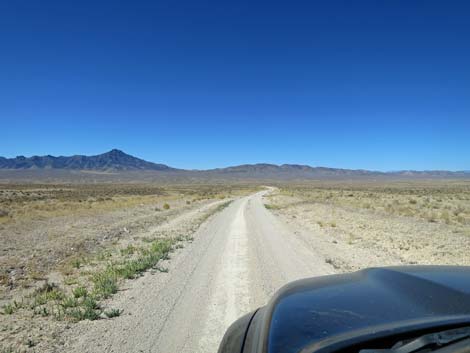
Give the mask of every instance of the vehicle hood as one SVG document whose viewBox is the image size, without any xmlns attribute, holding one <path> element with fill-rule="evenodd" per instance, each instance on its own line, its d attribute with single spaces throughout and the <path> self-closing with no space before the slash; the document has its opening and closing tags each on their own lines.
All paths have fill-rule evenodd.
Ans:
<svg viewBox="0 0 470 353">
<path fill-rule="evenodd" d="M 349 274 L 326 276 L 302 280 L 291 283 L 280 290 L 266 307 L 262 308 L 253 318 L 244 352 L 288 353 L 307 352 L 331 352 L 356 344 L 365 338 L 369 340 L 412 330 L 463 323 L 470 323 L 470 267 L 432 266 L 411 266 L 407 267 L 372 268 Z M 255 331 L 259 338 L 250 337 Z"/>
</svg>

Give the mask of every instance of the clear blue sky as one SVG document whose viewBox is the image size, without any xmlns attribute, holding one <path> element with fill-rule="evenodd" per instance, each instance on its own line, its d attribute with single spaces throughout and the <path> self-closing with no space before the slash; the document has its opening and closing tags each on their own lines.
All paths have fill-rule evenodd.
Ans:
<svg viewBox="0 0 470 353">
<path fill-rule="evenodd" d="M 369 1 L 195 1 L 67 1 L 27 0 L 23 1 L 3 1 L 0 5 L 0 156 L 97 154 L 116 147 L 144 159 L 184 168 L 207 168 L 255 162 L 290 163 L 384 170 L 409 169 L 470 169 L 470 1 L 399 0 Z"/>
</svg>

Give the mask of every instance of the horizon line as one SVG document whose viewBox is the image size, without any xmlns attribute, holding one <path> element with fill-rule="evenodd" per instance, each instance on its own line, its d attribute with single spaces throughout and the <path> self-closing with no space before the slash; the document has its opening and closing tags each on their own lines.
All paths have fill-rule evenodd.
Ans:
<svg viewBox="0 0 470 353">
<path fill-rule="evenodd" d="M 118 148 L 112 148 L 112 149 L 102 153 L 86 155 L 87 154 L 57 155 L 46 154 L 44 155 L 38 155 L 34 154 L 30 156 L 21 155 L 21 154 L 14 157 L 8 157 L 0 156 L 0 158 L 10 159 L 24 158 L 28 159 L 36 157 L 42 158 L 47 157 L 57 158 L 64 157 L 62 158 L 81 157 L 94 157 L 111 153 L 120 153 L 154 164 L 162 164 L 174 169 L 190 171 L 207 171 L 221 169 L 225 169 L 235 167 L 246 166 L 267 165 L 279 167 L 286 166 L 299 166 L 313 168 L 318 168 L 342 170 L 361 171 L 376 173 L 382 173 L 386 174 L 410 172 L 441 172 L 464 173 L 470 173 L 470 169 L 458 169 L 460 170 L 452 169 L 388 169 L 388 170 L 361 168 L 352 168 L 338 167 L 319 165 L 315 165 L 300 163 L 281 163 L 259 162 L 235 164 L 230 164 L 223 166 L 203 169 L 174 167 L 163 162 L 157 162 L 149 160 L 129 154 Z"/>
</svg>

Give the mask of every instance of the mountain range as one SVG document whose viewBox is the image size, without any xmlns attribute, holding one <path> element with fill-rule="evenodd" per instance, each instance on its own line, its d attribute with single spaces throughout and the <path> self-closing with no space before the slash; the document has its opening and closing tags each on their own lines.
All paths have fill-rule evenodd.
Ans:
<svg viewBox="0 0 470 353">
<path fill-rule="evenodd" d="M 162 164 L 157 164 L 140 159 L 127 154 L 117 149 L 101 154 L 92 156 L 77 155 L 71 156 L 61 156 L 57 157 L 49 155 L 45 156 L 36 156 L 30 157 L 18 156 L 15 158 L 9 158 L 0 157 L 0 169 L 54 169 L 85 170 L 108 171 L 148 170 L 159 171 L 174 169 Z"/>
<path fill-rule="evenodd" d="M 288 164 L 279 165 L 262 163 L 258 164 L 249 164 L 206 170 L 188 170 L 173 168 L 164 164 L 153 163 L 127 154 L 117 148 L 105 153 L 92 156 L 77 155 L 71 156 L 41 156 L 8 158 L 0 157 L 0 169 L 8 171 L 49 171 L 100 172 L 111 173 L 140 172 L 146 175 L 158 175 L 166 177 L 237 179 L 314 179 L 395 177 L 410 178 L 418 177 L 431 178 L 470 178 L 470 171 L 401 171 L 385 172 L 319 167 L 314 167 L 306 165 Z"/>
</svg>

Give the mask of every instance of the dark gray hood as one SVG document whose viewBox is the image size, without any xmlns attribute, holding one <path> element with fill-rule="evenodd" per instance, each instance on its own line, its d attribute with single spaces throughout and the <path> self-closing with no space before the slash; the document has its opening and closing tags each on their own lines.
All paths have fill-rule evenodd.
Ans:
<svg viewBox="0 0 470 353">
<path fill-rule="evenodd" d="M 470 267 L 430 266 L 412 266 L 370 269 L 349 274 L 326 276 L 296 281 L 282 288 L 266 306 L 244 320 L 248 328 L 244 337 L 243 353 L 278 353 L 355 351 L 364 341 L 368 342 L 409 332 L 416 332 L 434 327 L 450 327 L 470 323 Z"/>
</svg>

